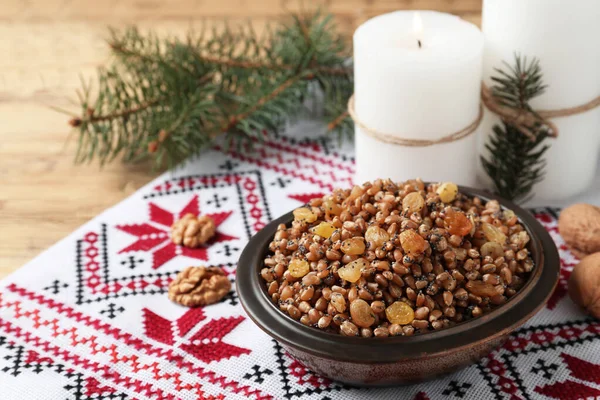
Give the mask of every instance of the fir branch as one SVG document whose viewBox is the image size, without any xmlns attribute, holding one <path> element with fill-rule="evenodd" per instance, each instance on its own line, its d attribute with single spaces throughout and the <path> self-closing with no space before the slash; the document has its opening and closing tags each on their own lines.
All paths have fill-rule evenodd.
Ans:
<svg viewBox="0 0 600 400">
<path fill-rule="evenodd" d="M 219 135 L 226 135 L 231 143 L 240 146 L 263 138 L 264 134 L 277 131 L 304 112 L 304 101 L 322 97 L 322 114 L 336 133 L 347 136 L 354 127 L 343 114 L 353 86 L 351 66 L 347 64 L 349 52 L 341 36 L 336 31 L 331 16 L 317 12 L 310 15 L 291 15 L 288 23 L 280 24 L 261 38 L 249 27 L 237 29 L 214 29 L 209 33 L 189 33 L 185 40 L 162 39 L 151 33 L 143 34 L 133 27 L 123 32 L 112 31 L 108 42 L 114 56 L 112 65 L 98 72 L 98 88 L 95 96 L 86 84 L 80 98 L 81 114 L 69 122 L 79 133 L 79 145 L 76 160 L 81 162 L 97 159 L 103 164 L 122 154 L 124 162 L 133 162 L 152 156 L 157 166 L 166 165 L 171 166 L 211 145 Z M 315 84 L 321 89 L 318 97 L 315 91 Z"/>
<path fill-rule="evenodd" d="M 546 87 L 543 83 L 541 68 L 537 59 L 528 62 L 526 58 L 516 55 L 513 67 L 505 63 L 506 70 L 496 69 L 497 75 L 491 78 L 493 82 L 492 93 L 497 102 L 503 106 L 522 112 L 530 113 L 536 118 L 529 129 L 506 120 L 500 125 L 495 125 L 489 141 L 485 146 L 489 153 L 488 157 L 481 156 L 481 161 L 484 169 L 493 182 L 497 193 L 506 198 L 517 201 L 525 201 L 530 197 L 535 184 L 541 181 L 544 176 L 545 163 L 543 156 L 550 146 L 544 143 L 551 133 L 530 105 L 532 99 L 544 93 Z"/>
</svg>

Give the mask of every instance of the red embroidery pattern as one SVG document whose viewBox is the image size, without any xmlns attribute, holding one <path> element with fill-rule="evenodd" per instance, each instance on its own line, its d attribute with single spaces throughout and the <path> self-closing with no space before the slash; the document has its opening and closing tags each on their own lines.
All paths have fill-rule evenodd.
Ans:
<svg viewBox="0 0 600 400">
<path fill-rule="evenodd" d="M 250 350 L 225 343 L 221 340 L 244 320 L 243 316 L 222 318 L 209 321 L 197 332 L 178 347 L 200 360 L 208 363 L 246 354 L 250 354 Z M 153 339 L 172 346 L 176 340 L 176 327 L 180 337 L 184 336 L 197 324 L 206 318 L 202 308 L 191 309 L 176 321 L 170 321 L 145 308 L 144 309 L 144 325 L 147 336 Z"/>
<path fill-rule="evenodd" d="M 249 205 L 249 213 L 250 217 L 254 220 L 252 227 L 256 233 L 266 226 L 262 209 L 259 207 L 260 197 L 257 193 L 257 182 L 249 177 L 243 179 L 242 187 L 246 190 L 245 200 Z"/>
<path fill-rule="evenodd" d="M 328 379 L 315 374 L 308 370 L 298 361 L 294 360 L 289 366 L 288 369 L 292 376 L 296 377 L 297 383 L 301 385 L 308 384 L 315 388 L 324 388 L 328 387 L 333 383 Z"/>
<path fill-rule="evenodd" d="M 263 169 L 299 179 L 317 185 L 321 188 L 332 192 L 335 187 L 351 187 L 354 171 L 353 163 L 346 161 L 340 162 L 337 154 L 327 155 L 323 154 L 321 147 L 315 143 L 287 145 L 288 139 L 282 138 L 276 142 L 268 140 L 257 142 L 253 152 L 248 151 L 240 152 L 232 151 L 227 153 L 234 158 L 257 165 Z M 224 150 L 217 146 L 217 150 Z"/>
<path fill-rule="evenodd" d="M 562 352 L 561 357 L 571 372 L 571 376 L 583 382 L 578 382 L 571 379 L 561 382 L 557 382 L 551 385 L 539 386 L 535 388 L 536 392 L 552 398 L 564 400 L 573 399 L 596 398 L 600 396 L 600 390 L 588 385 L 589 383 L 600 384 L 600 366 Z"/>
<path fill-rule="evenodd" d="M 288 195 L 288 197 L 298 201 L 301 203 L 305 204 L 309 202 L 311 200 L 315 198 L 319 198 L 325 195 L 323 194 L 325 193 L 307 193 L 303 194 L 294 194 Z"/>
<path fill-rule="evenodd" d="M 52 336 L 66 339 L 71 347 L 83 346 L 91 356 L 103 354 L 110 356 L 110 362 L 106 365 L 70 353 L 14 326 L 9 321 L 3 321 L 0 326 L 5 332 L 13 334 L 43 351 L 88 370 L 96 371 L 103 376 L 126 388 L 132 388 L 141 393 L 151 393 L 159 398 L 176 398 L 174 397 L 162 397 L 160 389 L 153 389 L 151 384 L 139 382 L 130 377 L 122 378 L 112 367 L 117 364 L 128 369 L 132 373 L 150 373 L 154 383 L 165 381 L 173 385 L 175 391 L 189 391 L 203 395 L 203 381 L 218 386 L 229 391 L 258 399 L 271 399 L 271 396 L 260 391 L 226 378 L 203 368 L 172 349 L 165 349 L 157 347 L 115 327 L 80 312 L 62 303 L 11 284 L 6 288 L 11 292 L 56 312 L 69 319 L 67 321 L 43 318 L 39 309 L 29 309 L 20 301 L 6 301 L 0 291 L 0 308 L 11 309 L 15 320 L 26 319 L 32 322 L 33 328 L 37 330 L 43 327 L 50 329 Z M 80 333 L 74 323 L 87 327 L 97 332 L 111 337 L 117 341 L 107 346 L 101 345 L 97 335 L 88 335 Z M 148 363 L 141 360 L 141 354 L 153 357 L 155 361 Z M 129 350 L 126 355 L 120 350 L 120 346 L 126 346 Z M 179 369 L 173 373 L 173 368 L 162 369 L 174 365 Z M 141 352 L 140 355 L 131 355 L 131 351 Z M 66 328 L 60 324 L 72 324 Z"/>
<path fill-rule="evenodd" d="M 177 256 L 181 255 L 201 260 L 208 260 L 207 246 L 203 246 L 195 249 L 175 245 L 171 240 L 169 236 L 170 228 L 174 220 L 188 213 L 200 215 L 198 195 L 195 195 L 183 209 L 177 213 L 172 213 L 161 208 L 153 203 L 149 203 L 150 222 L 159 225 L 160 227 L 148 223 L 121 225 L 117 225 L 117 228 L 138 238 L 134 243 L 120 250 L 119 253 L 123 253 L 135 251 L 151 251 L 153 256 L 153 269 L 156 269 Z M 229 212 L 211 213 L 204 214 L 212 217 L 217 228 L 233 213 Z M 216 234 L 209 244 L 233 240 L 238 238 L 225 234 L 217 230 Z"/>
</svg>

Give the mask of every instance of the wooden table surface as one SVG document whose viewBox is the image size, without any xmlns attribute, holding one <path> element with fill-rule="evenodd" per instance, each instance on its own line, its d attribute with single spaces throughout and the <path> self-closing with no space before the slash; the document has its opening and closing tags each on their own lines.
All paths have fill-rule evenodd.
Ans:
<svg viewBox="0 0 600 400">
<path fill-rule="evenodd" d="M 233 23 L 249 20 L 259 28 L 267 21 L 280 16 L 288 9 L 298 9 L 301 1 L 261 0 L 170 0 L 98 0 L 91 2 L 80 0 L 3 0 L 0 9 L 0 278 L 5 276 L 108 207 L 122 200 L 158 174 L 145 165 L 128 166 L 116 162 L 101 169 L 96 165 L 73 165 L 75 137 L 68 141 L 70 131 L 66 116 L 51 110 L 50 105 L 77 110 L 71 102 L 80 83 L 79 79 L 93 77 L 96 67 L 106 62 L 108 53 L 105 41 L 108 26 L 121 27 L 135 23 L 143 29 L 151 28 L 162 34 L 181 35 L 190 27 L 198 26 L 204 21 L 216 23 L 226 18 Z M 362 22 L 372 16 L 398 9 L 431 9 L 455 13 L 479 25 L 482 0 L 330 0 L 323 3 L 336 15 L 338 25 L 348 36 Z M 312 6 L 312 2 L 305 0 L 304 5 Z"/>
</svg>

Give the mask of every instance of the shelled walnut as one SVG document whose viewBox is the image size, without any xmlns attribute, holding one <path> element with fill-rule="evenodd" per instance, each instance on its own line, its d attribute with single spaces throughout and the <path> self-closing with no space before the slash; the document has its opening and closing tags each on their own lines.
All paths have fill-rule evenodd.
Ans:
<svg viewBox="0 0 600 400">
<path fill-rule="evenodd" d="M 200 216 L 196 217 L 194 214 L 188 213 L 184 217 L 177 221 L 172 225 L 171 238 L 175 244 L 191 248 L 195 248 L 204 244 L 208 241 L 215 235 L 216 229 L 214 221 L 209 216 Z"/>
<path fill-rule="evenodd" d="M 202 306 L 212 304 L 217 302 L 225 296 L 231 289 L 231 283 L 221 268 L 217 267 L 188 267 L 179 273 L 169 286 L 168 296 L 170 300 L 188 307 Z"/>
</svg>

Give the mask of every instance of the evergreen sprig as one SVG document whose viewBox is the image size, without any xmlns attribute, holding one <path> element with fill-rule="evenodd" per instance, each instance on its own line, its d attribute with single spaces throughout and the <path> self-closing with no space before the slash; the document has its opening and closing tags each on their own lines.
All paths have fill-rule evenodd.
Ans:
<svg viewBox="0 0 600 400">
<path fill-rule="evenodd" d="M 546 126 L 539 122 L 535 122 L 529 131 L 531 135 L 525 135 L 522 129 L 507 121 L 502 121 L 502 125 L 495 125 L 489 141 L 485 146 L 489 153 L 489 158 L 481 156 L 481 160 L 486 173 L 493 181 L 496 192 L 506 198 L 517 201 L 525 201 L 530 197 L 534 185 L 542 180 L 544 176 L 545 161 L 543 156 L 550 146 L 542 143 L 551 135 Z M 513 67 L 505 62 L 506 69 L 496 69 L 497 75 L 491 78 L 494 83 L 492 89 L 492 94 L 497 102 L 506 107 L 530 113 L 538 117 L 537 121 L 542 120 L 531 107 L 530 100 L 544 93 L 546 87 L 543 83 L 541 68 L 537 59 L 528 60 L 516 54 Z"/>
<path fill-rule="evenodd" d="M 349 64 L 349 50 L 335 27 L 331 15 L 316 12 L 309 15 L 293 14 L 284 22 L 259 37 L 250 26 L 190 32 L 185 39 L 161 38 L 152 33 L 143 34 L 133 27 L 124 31 L 112 31 L 108 43 L 114 56 L 111 66 L 99 69 L 97 90 L 85 83 L 79 94 L 81 113 L 69 122 L 80 133 L 76 161 L 85 162 L 97 159 L 102 164 L 121 156 L 126 163 L 153 157 L 157 166 L 172 166 L 187 157 L 212 145 L 217 137 L 226 136 L 225 143 L 238 147 L 263 139 L 265 134 L 278 131 L 289 121 L 307 112 L 307 100 L 318 107 L 318 114 L 325 118 L 330 130 L 343 135 L 352 133 L 352 125 L 346 111 L 346 103 L 353 89 L 352 68 Z"/>
</svg>

